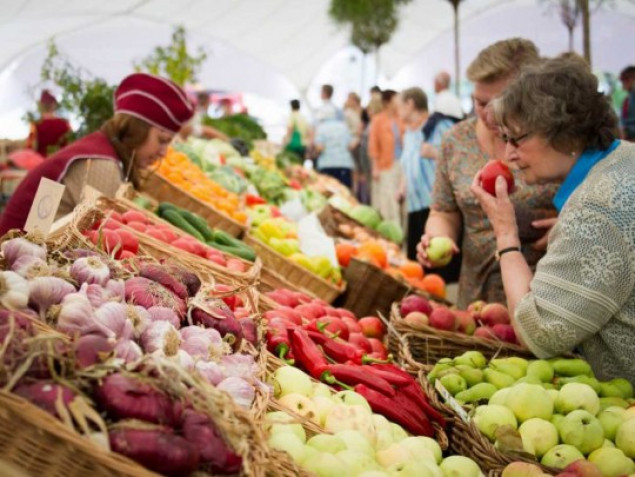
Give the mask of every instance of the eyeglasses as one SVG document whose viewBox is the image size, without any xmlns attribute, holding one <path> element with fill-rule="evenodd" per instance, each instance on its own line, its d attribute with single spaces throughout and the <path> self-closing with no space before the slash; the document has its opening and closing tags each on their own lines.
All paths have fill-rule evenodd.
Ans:
<svg viewBox="0 0 635 477">
<path fill-rule="evenodd" d="M 520 147 L 520 141 L 524 140 L 525 139 L 530 135 L 530 133 L 526 133 L 522 135 L 515 137 L 513 137 L 507 134 L 503 133 L 501 136 L 501 138 L 503 142 L 511 144 L 513 147 L 518 148 Z"/>
</svg>

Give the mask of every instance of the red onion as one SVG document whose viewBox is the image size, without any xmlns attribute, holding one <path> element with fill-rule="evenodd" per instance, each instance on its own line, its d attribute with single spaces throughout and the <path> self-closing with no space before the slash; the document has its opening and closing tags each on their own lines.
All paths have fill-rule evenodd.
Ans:
<svg viewBox="0 0 635 477">
<path fill-rule="evenodd" d="M 105 378 L 103 384 L 98 388 L 97 398 L 109 416 L 116 420 L 123 419 L 137 419 L 149 422 L 175 427 L 180 417 L 178 410 L 167 396 L 148 384 L 136 379 L 119 374 L 114 374 Z"/>
<path fill-rule="evenodd" d="M 244 318 L 240 318 L 238 321 L 241 327 L 244 339 L 245 339 L 253 345 L 256 346 L 258 342 L 258 333 L 256 325 L 251 317 Z"/>
<path fill-rule="evenodd" d="M 172 265 L 168 265 L 167 268 L 164 264 L 164 266 L 168 272 L 187 287 L 189 297 L 194 297 L 200 288 L 201 286 L 201 282 L 197 275 L 186 270 L 178 266 Z"/>
<path fill-rule="evenodd" d="M 209 313 L 198 308 L 191 309 L 191 316 L 194 324 L 216 329 L 227 342 L 230 343 L 235 350 L 239 349 L 243 336 L 240 324 L 233 315 L 231 311 L 226 308 L 220 307 L 216 307 Z"/>
<path fill-rule="evenodd" d="M 154 306 L 147 309 L 148 312 L 152 321 L 167 321 L 173 325 L 178 330 L 181 326 L 181 322 L 177 314 L 171 309 L 166 307 L 158 306 Z"/>
<path fill-rule="evenodd" d="M 145 467 L 162 475 L 179 476 L 188 475 L 196 470 L 200 462 L 198 449 L 184 438 L 173 434 L 171 429 L 156 429 L 150 430 L 140 429 L 123 428 L 110 431 L 109 436 L 110 445 L 112 450 L 128 457 Z"/>
<path fill-rule="evenodd" d="M 160 265 L 146 264 L 139 269 L 139 276 L 152 280 L 162 285 L 183 300 L 188 299 L 188 291 L 185 285 L 167 271 L 166 268 Z"/>
<path fill-rule="evenodd" d="M 242 458 L 233 451 L 229 445 L 225 442 L 217 428 L 209 417 L 191 409 L 187 409 L 183 414 L 182 428 L 185 439 L 197 448 L 202 464 L 210 465 L 214 474 L 219 474 L 223 475 L 240 473 L 242 465 Z"/>
<path fill-rule="evenodd" d="M 162 306 L 167 307 L 175 311 L 180 318 L 184 317 L 186 312 L 186 307 L 185 302 L 172 292 L 160 284 L 146 278 L 140 277 L 135 277 L 126 281 L 125 286 L 125 297 L 128 302 L 148 308 L 155 306 Z"/>
<path fill-rule="evenodd" d="M 41 381 L 31 384 L 21 384 L 16 387 L 13 392 L 17 395 L 22 397 L 53 415 L 59 417 L 56 406 L 56 403 L 60 397 L 63 405 L 67 408 L 75 396 L 73 391 L 57 383 L 48 381 Z"/>
</svg>

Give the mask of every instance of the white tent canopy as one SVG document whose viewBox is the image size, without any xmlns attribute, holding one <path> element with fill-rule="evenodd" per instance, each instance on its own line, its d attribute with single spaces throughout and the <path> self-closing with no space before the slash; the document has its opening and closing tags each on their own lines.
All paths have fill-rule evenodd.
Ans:
<svg viewBox="0 0 635 477">
<path fill-rule="evenodd" d="M 178 2 L 171 0 L 0 0 L 0 117 L 0 136 L 10 135 L 9 129 L 33 103 L 34 92 L 27 89 L 39 82 L 39 71 L 46 54 L 47 43 L 53 36 L 61 51 L 75 63 L 115 84 L 131 71 L 133 62 L 146 56 L 155 46 L 168 44 L 174 24 L 185 25 L 192 47 L 203 46 L 208 52 L 208 59 L 199 79 L 208 88 L 249 93 L 270 100 L 257 102 L 258 109 L 275 110 L 273 122 L 283 121 L 289 99 L 302 96 L 315 106 L 319 84 L 330 81 L 336 88 L 336 100 L 340 102 L 348 91 L 355 90 L 364 94 L 370 83 L 361 76 L 374 77 L 374 61 L 362 61 L 361 52 L 349 46 L 347 31 L 335 27 L 327 15 L 329 0 L 193 0 Z M 415 0 L 401 9 L 401 23 L 391 42 L 382 48 L 379 57 L 381 85 L 403 87 L 418 84 L 429 90 L 433 74 L 441 68 L 453 72 L 452 8 L 446 0 Z M 567 32 L 555 12 L 538 0 L 466 0 L 460 5 L 462 70 L 481 48 L 494 41 L 511 36 L 523 36 L 534 40 L 545 54 L 556 54 L 568 47 Z M 616 0 L 592 15 L 593 68 L 616 72 L 634 60 L 629 54 L 635 41 L 635 0 Z M 580 29 L 576 29 L 576 50 L 581 51 Z"/>
</svg>

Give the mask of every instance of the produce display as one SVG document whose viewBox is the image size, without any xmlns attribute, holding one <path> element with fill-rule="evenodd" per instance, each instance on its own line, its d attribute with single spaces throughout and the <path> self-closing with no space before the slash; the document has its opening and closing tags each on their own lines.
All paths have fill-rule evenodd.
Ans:
<svg viewBox="0 0 635 477">
<path fill-rule="evenodd" d="M 617 378 L 603 383 L 596 379 L 588 362 L 578 358 L 558 358 L 547 360 L 527 360 L 519 357 L 499 358 L 488 361 L 480 352 L 470 351 L 452 359 L 448 358 L 438 362 L 427 376 L 431 382 L 439 381 L 458 403 L 473 405 L 471 418 L 481 432 L 502 452 L 519 451 L 535 457 L 543 466 L 560 469 L 585 458 L 599 469 L 600 475 L 617 476 L 635 472 L 635 403 L 632 385 L 625 379 Z"/>
<path fill-rule="evenodd" d="M 100 430 L 106 433 L 112 450 L 123 454 L 149 468 L 170 475 L 184 475 L 200 467 L 223 473 L 232 473 L 241 469 L 241 459 L 224 441 L 210 416 L 198 409 L 196 394 L 188 397 L 187 387 L 193 387 L 203 394 L 210 392 L 208 386 L 225 393 L 239 406 L 250 409 L 257 393 L 268 388 L 258 380 L 259 370 L 253 355 L 241 352 L 243 339 L 257 345 L 257 327 L 240 296 L 227 293 L 231 288 L 218 284 L 210 289 L 193 273 L 172 263 L 159 263 L 144 257 L 127 258 L 119 256 L 121 263 L 93 251 L 77 249 L 49 252 L 46 246 L 18 237 L 3 241 L 1 248 L 6 268 L 1 274 L 4 336 L 15 345 L 2 349 L 4 363 L 9 366 L 9 380 L 15 393 L 63 419 L 65 414 L 59 406 L 67 406 L 66 415 L 80 412 L 74 399 L 78 396 L 91 411 L 91 401 L 105 417 L 105 424 L 95 418 Z M 56 329 L 61 344 L 50 348 L 49 358 L 61 363 L 58 368 L 23 349 L 30 343 L 20 335 L 35 330 L 35 321 Z M 132 251 L 135 245 L 125 242 L 123 251 Z M 19 365 L 32 360 L 32 366 Z"/>
</svg>

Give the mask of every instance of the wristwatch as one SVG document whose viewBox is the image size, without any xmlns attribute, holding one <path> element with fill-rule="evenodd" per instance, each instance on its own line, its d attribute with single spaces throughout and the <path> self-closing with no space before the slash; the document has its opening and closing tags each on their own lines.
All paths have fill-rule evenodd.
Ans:
<svg viewBox="0 0 635 477">
<path fill-rule="evenodd" d="M 521 248 L 518 246 L 511 246 L 513 247 L 508 247 L 501 250 L 497 250 L 495 253 L 495 257 L 496 261 L 500 261 L 501 256 L 506 253 L 511 252 L 521 252 Z"/>
</svg>

